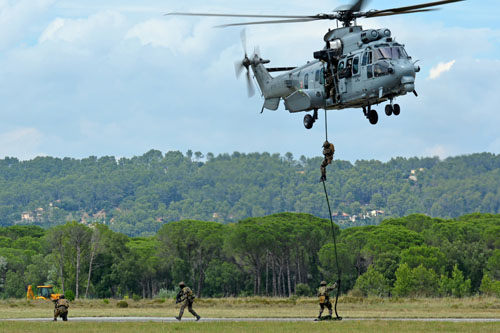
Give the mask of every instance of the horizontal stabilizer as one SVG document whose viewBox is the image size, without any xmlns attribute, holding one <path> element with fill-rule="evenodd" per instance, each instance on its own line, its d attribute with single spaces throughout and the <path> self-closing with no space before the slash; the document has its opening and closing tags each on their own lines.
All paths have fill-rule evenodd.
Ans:
<svg viewBox="0 0 500 333">
<path fill-rule="evenodd" d="M 266 109 L 274 111 L 278 109 L 280 100 L 280 98 L 268 98 L 270 99 L 265 99 L 264 106 Z"/>
<path fill-rule="evenodd" d="M 273 68 L 266 68 L 268 72 L 274 72 L 289 71 L 293 70 L 297 67 L 275 67 Z"/>
</svg>

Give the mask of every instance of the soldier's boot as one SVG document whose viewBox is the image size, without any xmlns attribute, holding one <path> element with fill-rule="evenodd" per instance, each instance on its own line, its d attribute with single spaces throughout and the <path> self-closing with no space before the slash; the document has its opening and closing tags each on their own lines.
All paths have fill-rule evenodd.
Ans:
<svg viewBox="0 0 500 333">
<path fill-rule="evenodd" d="M 53 321 L 57 321 L 57 318 L 54 318 Z"/>
<path fill-rule="evenodd" d="M 200 317 L 192 307 L 191 307 L 189 308 L 188 309 L 188 310 L 193 316 L 197 318 L 196 320 L 198 321 Z"/>
<path fill-rule="evenodd" d="M 67 314 L 62 317 L 63 321 L 68 321 Z"/>
<path fill-rule="evenodd" d="M 175 316 L 175 319 L 179 321 L 181 321 L 181 317 L 179 316 Z"/>
</svg>

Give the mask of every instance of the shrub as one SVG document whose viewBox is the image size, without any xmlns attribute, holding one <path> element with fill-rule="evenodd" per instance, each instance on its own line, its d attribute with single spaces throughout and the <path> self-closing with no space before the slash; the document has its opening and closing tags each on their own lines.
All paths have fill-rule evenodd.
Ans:
<svg viewBox="0 0 500 333">
<path fill-rule="evenodd" d="M 109 304 L 109 300 L 108 299 L 104 299 L 101 301 L 105 304 Z"/>
<path fill-rule="evenodd" d="M 158 293 L 154 296 L 154 298 L 167 299 L 175 299 L 177 294 L 178 293 L 174 290 L 162 289 L 160 289 Z"/>
<path fill-rule="evenodd" d="M 367 271 L 367 272 L 357 278 L 354 288 L 362 292 L 363 296 L 387 296 L 389 290 L 389 286 L 387 281 L 384 275 L 374 269 L 373 266 L 370 266 Z"/>
<path fill-rule="evenodd" d="M 312 290 L 310 286 L 306 284 L 302 283 L 298 283 L 300 284 L 297 284 L 295 292 L 297 296 L 312 296 Z"/>
<path fill-rule="evenodd" d="M 351 297 L 356 298 L 360 298 L 365 296 L 362 290 L 358 289 L 359 288 L 355 288 L 350 291 L 349 290 L 348 296 Z"/>
<path fill-rule="evenodd" d="M 439 291 L 442 296 L 451 296 L 460 298 L 466 296 L 470 293 L 471 287 L 471 280 L 469 279 L 465 280 L 462 272 L 459 270 L 457 265 L 455 265 L 452 273 L 450 278 L 446 275 L 442 275 L 439 284 Z"/>
<path fill-rule="evenodd" d="M 153 300 L 153 303 L 158 303 L 162 304 L 160 303 L 165 303 L 165 299 L 163 298 L 157 298 Z"/>
<path fill-rule="evenodd" d="M 140 301 L 141 299 L 141 297 L 139 295 L 135 294 L 133 294 L 132 299 L 136 302 Z"/>
<path fill-rule="evenodd" d="M 127 301 L 123 300 L 120 301 L 116 303 L 117 307 L 122 308 L 128 308 L 128 304 Z"/>
<path fill-rule="evenodd" d="M 406 297 L 407 296 L 431 296 L 438 290 L 438 278 L 435 272 L 431 269 L 426 269 L 422 264 L 412 270 L 405 262 L 396 270 L 396 281 L 393 289 L 394 295 Z"/>
<path fill-rule="evenodd" d="M 496 281 L 492 280 L 488 274 L 485 274 L 483 277 L 480 288 L 480 291 L 484 294 L 488 295 L 489 296 L 495 296 L 500 297 L 500 281 Z"/>
<path fill-rule="evenodd" d="M 75 299 L 75 295 L 73 291 L 71 290 L 67 290 L 64 295 L 66 296 L 64 297 L 70 301 L 74 301 Z"/>
</svg>

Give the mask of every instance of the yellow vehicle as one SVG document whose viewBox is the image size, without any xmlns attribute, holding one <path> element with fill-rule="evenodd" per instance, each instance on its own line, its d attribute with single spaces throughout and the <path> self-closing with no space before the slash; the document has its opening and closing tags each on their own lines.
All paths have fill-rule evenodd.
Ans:
<svg viewBox="0 0 500 333">
<path fill-rule="evenodd" d="M 53 290 L 53 285 L 37 286 L 37 292 L 36 297 L 34 293 L 31 285 L 28 285 L 27 294 L 27 299 L 40 300 L 38 299 L 45 300 L 50 300 L 54 301 L 59 299 L 61 295 L 62 294 L 54 293 Z"/>
</svg>

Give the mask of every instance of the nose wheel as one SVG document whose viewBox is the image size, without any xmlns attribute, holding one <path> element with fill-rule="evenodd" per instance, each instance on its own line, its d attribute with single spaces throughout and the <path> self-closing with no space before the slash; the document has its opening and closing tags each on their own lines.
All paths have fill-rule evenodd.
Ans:
<svg viewBox="0 0 500 333">
<path fill-rule="evenodd" d="M 311 129 L 318 118 L 318 111 L 316 110 L 315 109 L 313 115 L 308 114 L 304 116 L 304 118 L 303 123 L 306 129 Z"/>
<path fill-rule="evenodd" d="M 394 115 L 397 116 L 400 114 L 401 110 L 399 104 L 393 104 L 395 105 L 389 104 L 385 106 L 385 114 L 388 116 Z"/>
<path fill-rule="evenodd" d="M 393 107 L 393 113 L 396 117 L 397 116 L 400 114 L 401 110 L 399 104 L 395 104 Z"/>
</svg>

